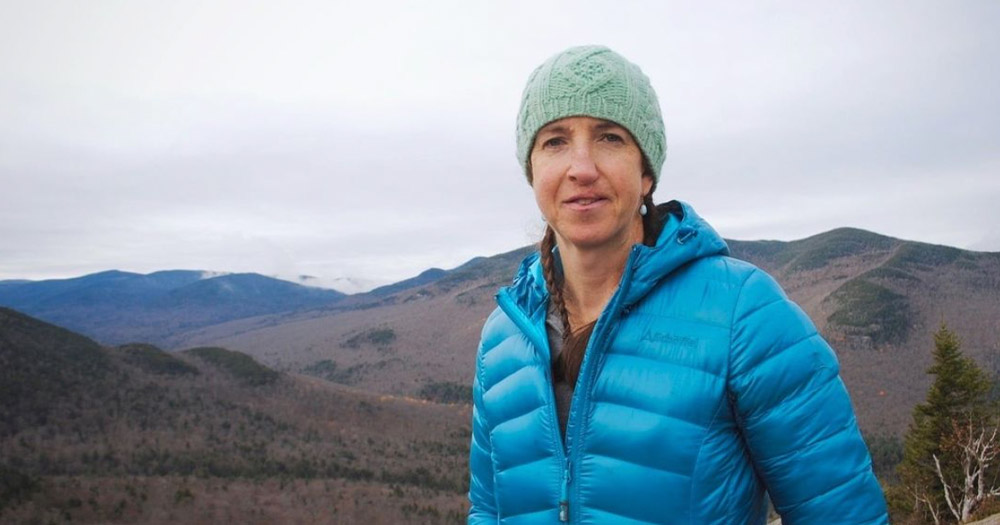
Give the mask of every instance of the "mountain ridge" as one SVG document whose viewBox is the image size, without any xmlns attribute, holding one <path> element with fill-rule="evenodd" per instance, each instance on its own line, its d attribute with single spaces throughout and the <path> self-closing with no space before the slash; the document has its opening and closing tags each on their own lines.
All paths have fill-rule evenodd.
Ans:
<svg viewBox="0 0 1000 525">
<path fill-rule="evenodd" d="M 0 286 L 0 305 L 4 305 L 85 334 L 107 343 L 124 343 L 132 341 L 157 342 L 178 330 L 186 330 L 243 317 L 321 306 L 337 302 L 347 296 L 339 292 L 304 286 L 254 273 L 233 273 L 205 276 L 206 272 L 194 270 L 164 270 L 146 274 L 109 270 L 75 278 L 14 283 Z"/>
<path fill-rule="evenodd" d="M 774 276 L 792 299 L 803 308 L 838 354 L 843 374 L 864 427 L 898 435 L 906 428 L 911 407 L 922 398 L 928 381 L 925 371 L 930 362 L 931 335 L 943 321 L 963 336 L 967 353 L 991 369 L 1000 372 L 1000 358 L 992 359 L 1000 343 L 1000 329 L 994 321 L 1000 317 L 1000 253 L 966 251 L 950 247 L 897 239 L 855 228 L 840 228 L 795 241 L 728 241 L 732 256 L 749 261 Z M 378 294 L 361 294 L 322 309 L 238 320 L 175 335 L 165 343 L 170 347 L 211 343 L 242 350 L 280 369 L 304 372 L 333 366 L 335 381 L 365 389 L 403 395 L 416 395 L 431 384 L 466 385 L 470 377 L 482 322 L 495 306 L 493 296 L 499 287 L 510 283 L 519 262 L 536 247 L 528 246 L 491 257 L 474 258 L 454 269 L 434 274 L 435 278 Z M 387 344 L 348 345 L 372 331 L 393 331 L 394 339 Z"/>
<path fill-rule="evenodd" d="M 897 434 L 905 428 L 910 408 L 920 399 L 928 380 L 924 370 L 929 363 L 931 335 L 943 321 L 962 336 L 968 353 L 996 373 L 1000 368 L 1000 329 L 994 321 L 1000 317 L 1000 252 L 974 252 L 947 246 L 903 240 L 856 228 L 839 228 L 793 241 L 751 241 L 727 240 L 732 256 L 749 261 L 776 277 L 788 295 L 804 309 L 840 357 L 843 374 L 853 396 L 863 425 Z M 102 322 L 118 326 L 118 342 L 146 340 L 172 350 L 200 346 L 220 346 L 242 351 L 279 370 L 315 374 L 338 383 L 392 395 L 417 396 L 426 391 L 458 392 L 467 384 L 482 322 L 493 308 L 496 289 L 510 282 L 520 261 L 537 247 L 527 246 L 489 257 L 475 257 L 450 270 L 431 268 L 414 277 L 366 292 L 311 305 L 274 302 L 272 311 L 244 309 L 225 317 L 213 312 L 222 303 L 207 292 L 199 296 L 201 301 L 169 303 L 184 316 L 171 318 L 125 316 L 114 310 L 101 311 Z M 145 330 L 128 330 L 123 323 L 147 323 Z M 218 293 L 226 278 L 209 288 Z M 0 305 L 7 289 L 0 286 Z M 111 274 L 104 277 L 120 279 L 123 275 Z"/>
</svg>

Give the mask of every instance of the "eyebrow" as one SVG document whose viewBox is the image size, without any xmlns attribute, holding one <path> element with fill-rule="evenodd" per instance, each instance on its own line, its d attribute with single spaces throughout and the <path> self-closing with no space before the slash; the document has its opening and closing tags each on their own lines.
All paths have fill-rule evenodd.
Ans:
<svg viewBox="0 0 1000 525">
<path fill-rule="evenodd" d="M 545 133 L 561 133 L 566 134 L 569 130 L 565 126 L 557 125 L 555 126 L 545 126 L 539 130 L 538 134 Z"/>
<path fill-rule="evenodd" d="M 610 121 L 603 120 L 602 122 L 595 127 L 595 129 L 600 130 L 604 130 L 612 128 L 616 128 L 625 129 L 620 125 Z"/>
<path fill-rule="evenodd" d="M 569 133 L 569 129 L 567 127 L 560 125 L 549 125 L 541 128 L 538 133 L 554 133 L 558 134 L 561 133 L 565 134 Z M 602 121 L 594 127 L 597 130 L 605 130 L 613 128 L 625 129 L 620 125 L 611 121 L 600 119 Z"/>
</svg>

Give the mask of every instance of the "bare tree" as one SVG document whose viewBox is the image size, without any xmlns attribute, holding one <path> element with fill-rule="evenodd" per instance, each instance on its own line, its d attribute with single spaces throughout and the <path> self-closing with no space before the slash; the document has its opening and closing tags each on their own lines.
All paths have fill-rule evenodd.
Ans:
<svg viewBox="0 0 1000 525">
<path fill-rule="evenodd" d="M 933 497 L 922 487 L 912 486 L 907 486 L 908 490 L 914 498 L 914 509 L 925 505 L 933 520 L 935 525 L 941 525 L 940 507 L 935 504 Z"/>
<path fill-rule="evenodd" d="M 989 469 L 1000 453 L 1000 429 L 993 418 L 977 418 L 968 413 L 965 421 L 952 420 L 952 434 L 946 438 L 942 448 L 958 461 L 954 468 L 943 467 L 937 454 L 933 455 L 936 474 L 942 485 L 948 509 L 959 523 L 966 523 L 977 508 L 989 498 L 1000 496 L 1000 481 L 994 475 L 992 479 L 987 479 L 994 469 Z M 939 523 L 939 517 L 934 515 L 935 523 Z"/>
</svg>

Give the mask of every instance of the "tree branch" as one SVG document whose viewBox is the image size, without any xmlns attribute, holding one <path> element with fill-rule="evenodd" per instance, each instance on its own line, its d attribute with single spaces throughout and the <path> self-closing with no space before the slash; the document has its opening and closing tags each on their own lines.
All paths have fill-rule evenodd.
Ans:
<svg viewBox="0 0 1000 525">
<path fill-rule="evenodd" d="M 945 499 L 949 509 L 956 519 L 961 522 L 961 515 L 955 506 L 952 500 L 948 484 L 942 470 L 940 461 L 936 454 L 932 454 L 935 464 L 936 472 L 940 481 L 941 481 L 944 491 Z"/>
</svg>

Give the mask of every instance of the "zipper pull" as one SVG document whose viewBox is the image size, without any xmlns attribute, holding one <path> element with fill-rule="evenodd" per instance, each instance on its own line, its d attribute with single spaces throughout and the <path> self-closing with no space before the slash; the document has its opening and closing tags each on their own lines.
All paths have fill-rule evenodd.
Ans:
<svg viewBox="0 0 1000 525">
<path fill-rule="evenodd" d="M 567 458 L 566 466 L 564 470 L 564 476 L 561 493 L 561 500 L 559 503 L 559 522 L 569 522 L 568 487 L 571 480 L 571 474 L 569 462 Z"/>
</svg>

